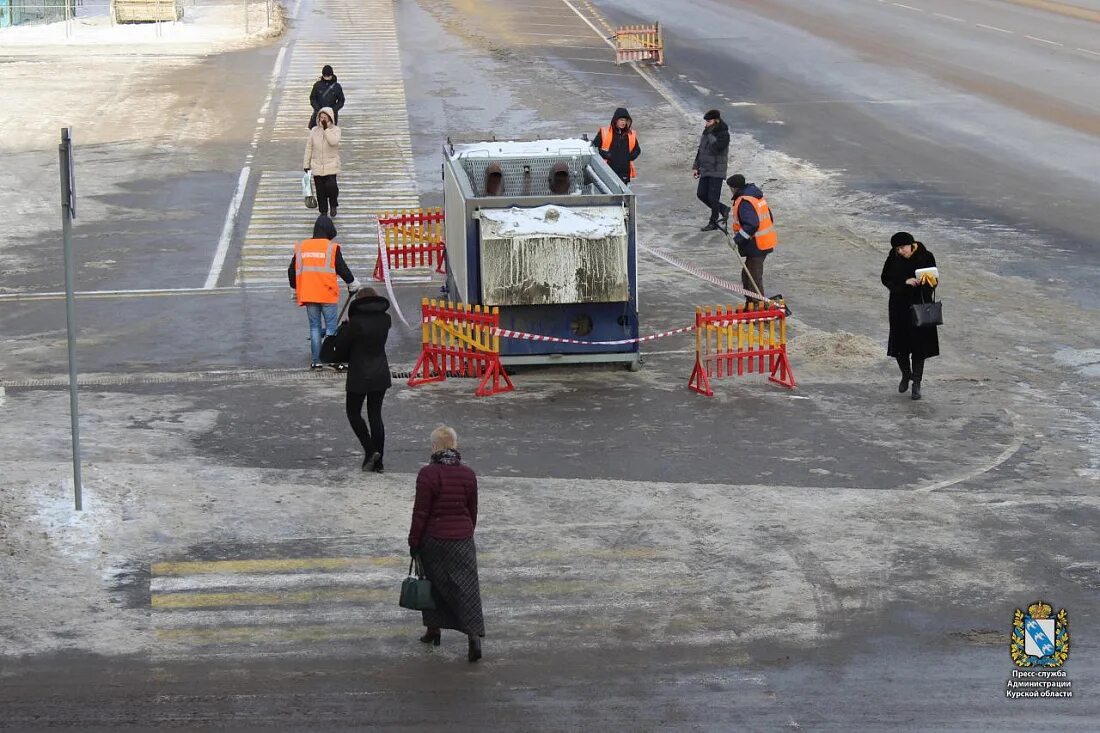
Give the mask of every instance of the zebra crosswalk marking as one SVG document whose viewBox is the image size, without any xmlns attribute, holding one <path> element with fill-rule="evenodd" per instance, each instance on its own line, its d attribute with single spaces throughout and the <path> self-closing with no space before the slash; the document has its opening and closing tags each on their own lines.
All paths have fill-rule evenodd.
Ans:
<svg viewBox="0 0 1100 733">
<path fill-rule="evenodd" d="M 339 212 L 335 222 L 345 261 L 361 282 L 367 280 L 377 257 L 377 216 L 386 211 L 419 207 L 406 100 L 393 0 L 334 0 L 323 5 L 323 16 L 308 15 L 290 49 L 282 89 L 266 139 L 262 139 L 254 167 L 259 170 L 248 225 L 244 234 L 235 281 L 239 286 L 284 282 L 294 243 L 310 236 L 317 212 L 304 207 L 301 188 L 302 171 L 288 166 L 286 161 L 300 162 L 304 150 L 310 114 L 309 91 L 324 64 L 333 64 L 348 101 L 338 118 L 342 132 Z M 430 282 L 420 277 L 406 282 Z"/>
</svg>

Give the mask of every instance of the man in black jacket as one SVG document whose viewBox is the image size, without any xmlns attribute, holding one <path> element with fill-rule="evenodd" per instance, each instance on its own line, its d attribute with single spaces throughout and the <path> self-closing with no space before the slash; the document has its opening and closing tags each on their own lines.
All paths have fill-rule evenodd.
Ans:
<svg viewBox="0 0 1100 733">
<path fill-rule="evenodd" d="M 611 168 L 626 185 L 637 175 L 633 163 L 642 153 L 637 140 L 637 136 L 632 127 L 632 119 L 627 109 L 621 107 L 616 109 L 609 126 L 600 128 L 592 144 Z"/>
<path fill-rule="evenodd" d="M 345 99 L 344 94 L 331 65 L 325 65 L 322 70 L 322 77 L 315 82 L 311 90 L 310 101 L 313 110 L 308 126 L 310 130 L 316 126 L 318 112 L 325 107 L 332 107 L 334 114 L 333 124 L 338 125 L 338 117 L 340 109 L 345 105 Z"/>
<path fill-rule="evenodd" d="M 722 188 L 727 172 L 727 162 L 730 139 L 728 126 L 722 121 L 718 110 L 712 109 L 704 114 L 704 127 L 693 164 L 693 176 L 698 179 L 697 198 L 711 209 L 708 224 L 702 227 L 702 231 L 713 231 L 725 226 L 729 213 L 729 207 L 721 202 Z"/>
</svg>

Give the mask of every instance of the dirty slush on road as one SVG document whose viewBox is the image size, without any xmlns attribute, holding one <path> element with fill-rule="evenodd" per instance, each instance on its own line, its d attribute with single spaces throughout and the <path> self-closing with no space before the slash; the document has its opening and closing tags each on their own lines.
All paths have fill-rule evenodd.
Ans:
<svg viewBox="0 0 1100 733">
<path fill-rule="evenodd" d="M 604 725 L 642 730 L 828 724 L 820 680 L 843 670 L 840 695 L 870 689 L 917 719 L 943 719 L 936 697 L 980 677 L 993 691 L 1008 669 L 1002 609 L 1015 594 L 1058 576 L 1060 601 L 1092 625 L 1099 471 L 1093 347 L 1076 312 L 1037 283 L 1003 274 L 1014 259 L 1011 233 L 931 223 L 899 202 L 846 188 L 841 177 L 760 145 L 731 112 L 731 170 L 751 171 L 778 214 L 781 242 L 767 275 L 792 305 L 790 355 L 800 389 L 790 394 L 756 376 L 722 381 L 713 400 L 685 390 L 694 352 L 689 337 L 652 344 L 642 372 L 579 367 L 520 370 L 515 393 L 476 399 L 468 379 L 390 392 L 387 474 L 363 480 L 342 413 L 342 382 L 276 374 L 264 380 L 130 384 L 108 379 L 128 368 L 105 361 L 104 384 L 83 389 L 86 512 L 70 511 L 67 395 L 58 389 L 12 388 L 0 398 L 3 619 L 0 624 L 3 726 L 25 730 L 50 725 L 112 730 L 123 725 L 340 729 L 362 725 L 421 730 L 458 715 L 457 730 L 562 730 Z M 421 204 L 440 205 L 439 146 L 447 134 L 483 130 L 554 137 L 593 132 L 617 106 L 629 106 L 644 146 L 637 184 L 640 241 L 701 271 L 738 283 L 740 270 L 718 232 L 703 233 L 689 169 L 701 122 L 682 114 L 706 109 L 668 68 L 652 71 L 665 95 L 622 67 L 607 66 L 609 76 L 580 75 L 560 44 L 525 33 L 523 3 L 412 2 L 395 6 Z M 482 487 L 478 542 L 487 627 L 486 657 L 475 671 L 457 665 L 454 647 L 433 656 L 415 644 L 420 619 L 396 607 L 415 470 L 426 458 L 425 436 L 440 422 L 455 425 Z M 877 281 L 891 232 L 918 228 L 947 272 L 941 291 L 950 319 L 921 404 L 895 402 L 893 363 L 885 357 L 885 291 Z M 697 305 L 718 305 L 737 297 L 650 254 L 639 257 L 641 332 L 646 334 L 687 325 Z M 544 1 L 543 11 L 596 58 L 608 49 L 570 7 Z M 881 678 L 907 664 L 944 670 L 922 701 Z M 6 360 L 4 379 L 60 373 L 57 348 L 45 347 L 26 374 Z M 299 17 L 339 24 L 348 2 L 306 2 Z M 416 357 L 416 333 L 393 345 L 391 363 L 406 369 Z M 1008 719 L 991 695 L 958 720 Z M 890 711 L 851 713 L 854 726 L 883 727 Z M 301 325 L 292 320 L 292 344 L 276 356 L 296 365 Z M 1058 549 L 1020 558 L 1048 538 L 1056 526 Z M 422 292 L 400 290 L 401 306 L 413 314 Z M 191 140 L 214 157 L 229 145 Z M 859 647 L 868 638 L 884 661 Z M 156 371 L 172 374 L 170 353 Z"/>
</svg>

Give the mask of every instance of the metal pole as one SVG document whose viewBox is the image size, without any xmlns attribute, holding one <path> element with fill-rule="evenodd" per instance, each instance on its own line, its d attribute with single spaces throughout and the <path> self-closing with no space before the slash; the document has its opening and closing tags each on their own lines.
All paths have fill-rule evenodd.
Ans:
<svg viewBox="0 0 1100 733">
<path fill-rule="evenodd" d="M 76 331 L 72 245 L 72 221 L 75 217 L 75 186 L 70 128 L 62 128 L 59 155 L 61 190 L 63 246 L 65 279 L 70 406 L 73 459 L 74 493 L 74 502 L 76 511 L 82 511 L 82 487 L 79 432 L 76 353 L 75 346 Z"/>
</svg>

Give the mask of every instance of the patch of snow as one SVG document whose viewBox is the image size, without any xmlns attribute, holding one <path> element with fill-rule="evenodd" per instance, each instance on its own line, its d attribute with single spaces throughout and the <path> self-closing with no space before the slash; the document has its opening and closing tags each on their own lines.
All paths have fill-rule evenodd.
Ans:
<svg viewBox="0 0 1100 733">
<path fill-rule="evenodd" d="M 482 209 L 479 214 L 483 222 L 490 222 L 494 224 L 485 232 L 495 237 L 528 237 L 551 236 L 599 239 L 626 235 L 623 210 L 618 207 L 575 207 L 571 208 L 549 205 L 534 208 Z"/>
<path fill-rule="evenodd" d="M 454 158 L 470 157 L 526 157 L 542 155 L 561 155 L 591 152 L 591 143 L 579 138 L 564 138 L 533 141 L 501 141 L 454 145 Z"/>
<path fill-rule="evenodd" d="M 101 501 L 94 489 L 84 481 L 82 487 L 82 511 L 76 511 L 74 505 L 74 492 L 72 479 L 31 487 L 33 506 L 32 520 L 59 554 L 73 560 L 84 562 L 98 561 L 102 544 L 107 528 L 115 526 L 119 520 L 117 508 Z"/>
<path fill-rule="evenodd" d="M 123 46 L 130 45 L 154 47 L 177 46 L 185 44 L 222 47 L 250 39 L 270 36 L 272 29 L 266 26 L 266 5 L 257 1 L 251 5 L 246 24 L 245 5 L 239 4 L 186 7 L 182 20 L 175 22 L 114 24 L 108 14 L 95 14 L 47 24 L 16 26 L 0 29 L 0 43 L 8 50 L 20 47 L 40 49 L 44 46 Z"/>
</svg>

